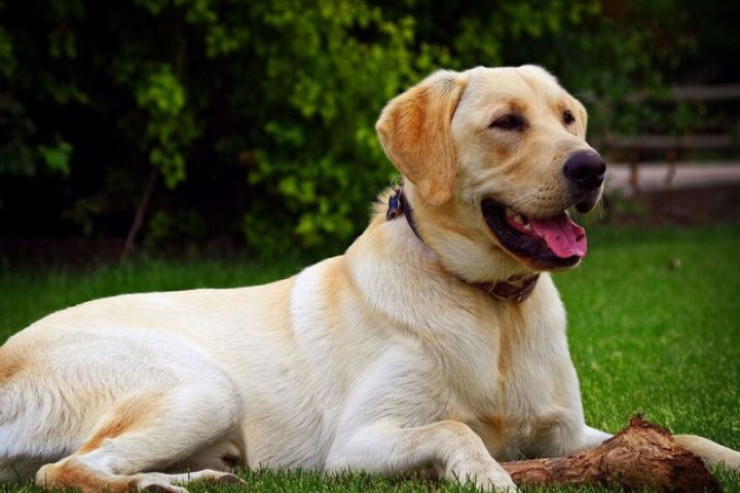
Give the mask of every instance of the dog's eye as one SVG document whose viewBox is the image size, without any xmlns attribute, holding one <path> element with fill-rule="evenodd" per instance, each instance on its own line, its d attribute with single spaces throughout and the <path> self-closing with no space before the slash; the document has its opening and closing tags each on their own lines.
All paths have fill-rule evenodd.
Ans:
<svg viewBox="0 0 740 493">
<path fill-rule="evenodd" d="M 489 128 L 496 128 L 504 130 L 519 130 L 523 129 L 525 125 L 525 121 L 520 115 L 512 114 L 508 114 L 504 116 L 493 121 L 489 126 Z"/>
<path fill-rule="evenodd" d="M 562 117 L 565 125 L 569 125 L 575 121 L 575 118 L 573 114 L 570 110 L 565 110 Z"/>
</svg>

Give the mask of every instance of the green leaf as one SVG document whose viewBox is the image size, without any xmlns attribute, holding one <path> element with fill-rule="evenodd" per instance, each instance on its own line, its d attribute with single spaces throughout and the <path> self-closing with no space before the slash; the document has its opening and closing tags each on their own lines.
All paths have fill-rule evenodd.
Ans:
<svg viewBox="0 0 740 493">
<path fill-rule="evenodd" d="M 73 148 L 71 144 L 61 139 L 56 146 L 51 147 L 40 145 L 38 150 L 47 168 L 53 172 L 59 173 L 65 176 L 70 175 L 70 158 Z"/>
</svg>

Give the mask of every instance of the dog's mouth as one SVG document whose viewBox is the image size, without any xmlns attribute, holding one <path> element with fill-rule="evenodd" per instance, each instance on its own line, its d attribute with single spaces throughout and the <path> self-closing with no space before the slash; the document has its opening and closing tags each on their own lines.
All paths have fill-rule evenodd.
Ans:
<svg viewBox="0 0 740 493">
<path fill-rule="evenodd" d="M 571 267 L 575 265 L 586 255 L 587 247 L 586 234 L 584 228 L 572 221 L 565 211 L 545 219 L 537 219 L 530 217 L 510 207 L 490 199 L 484 199 L 481 205 L 482 212 L 487 225 L 503 248 L 536 270 L 547 270 Z"/>
</svg>

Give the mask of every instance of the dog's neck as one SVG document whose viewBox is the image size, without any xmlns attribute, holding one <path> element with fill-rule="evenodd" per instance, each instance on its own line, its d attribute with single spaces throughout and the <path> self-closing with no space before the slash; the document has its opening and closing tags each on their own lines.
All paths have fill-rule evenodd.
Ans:
<svg viewBox="0 0 740 493">
<path fill-rule="evenodd" d="M 539 275 L 535 274 L 530 276 L 514 276 L 504 281 L 476 283 L 470 283 L 484 291 L 494 298 L 515 303 L 521 303 L 527 299 L 535 288 Z M 415 221 L 412 208 L 409 204 L 403 189 L 403 184 L 395 190 L 395 193 L 390 196 L 386 213 L 386 218 L 388 221 L 393 220 L 403 214 L 410 228 L 419 240 L 423 243 L 425 243 L 419 232 Z"/>
</svg>

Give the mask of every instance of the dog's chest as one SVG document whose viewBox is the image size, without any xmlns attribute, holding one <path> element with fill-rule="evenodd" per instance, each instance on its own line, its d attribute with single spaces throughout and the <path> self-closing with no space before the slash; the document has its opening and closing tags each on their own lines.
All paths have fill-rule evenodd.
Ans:
<svg viewBox="0 0 740 493">
<path fill-rule="evenodd" d="M 553 379 L 544 379 L 531 375 L 522 375 L 519 379 L 502 384 L 497 405 L 480 413 L 467 423 L 480 435 L 491 454 L 498 459 L 514 459 L 518 458 L 556 455 L 562 435 L 576 432 L 580 405 L 579 400 L 563 398 L 569 394 L 577 396 L 577 388 L 566 391 L 562 390 L 562 386 Z"/>
<path fill-rule="evenodd" d="M 493 328 L 498 336 L 487 348 L 481 345 L 476 356 L 478 370 L 468 374 L 465 398 L 469 413 L 465 420 L 482 438 L 490 452 L 497 458 L 550 455 L 556 450 L 563 435 L 574 432 L 582 414 L 577 379 L 569 354 L 564 325 L 564 314 L 556 309 L 546 311 L 499 317 L 499 326 Z"/>
</svg>

